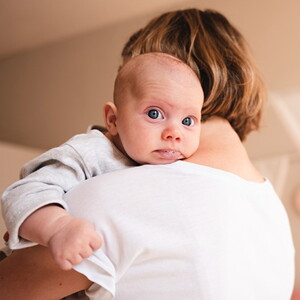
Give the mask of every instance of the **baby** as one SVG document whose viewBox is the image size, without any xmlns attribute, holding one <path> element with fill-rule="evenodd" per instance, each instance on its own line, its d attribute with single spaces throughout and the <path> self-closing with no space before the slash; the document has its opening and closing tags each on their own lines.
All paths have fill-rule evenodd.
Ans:
<svg viewBox="0 0 300 300">
<path fill-rule="evenodd" d="M 197 150 L 200 141 L 201 111 L 204 96 L 198 77 L 186 64 L 174 57 L 161 53 L 148 53 L 130 59 L 120 70 L 115 81 L 114 92 L 114 102 L 105 103 L 104 113 L 107 132 L 103 134 L 98 130 L 92 130 L 86 134 L 77 135 L 61 146 L 50 150 L 27 164 L 22 171 L 22 179 L 16 182 L 5 191 L 2 198 L 3 214 L 10 236 L 8 245 L 12 249 L 22 248 L 31 245 L 30 241 L 49 247 L 54 259 L 62 269 L 68 270 L 101 246 L 102 239 L 95 231 L 93 224 L 81 219 L 70 216 L 67 211 L 67 206 L 63 199 L 66 192 L 83 180 L 108 172 L 140 164 L 166 164 L 190 157 Z M 82 198 L 83 206 L 88 204 Z"/>
</svg>

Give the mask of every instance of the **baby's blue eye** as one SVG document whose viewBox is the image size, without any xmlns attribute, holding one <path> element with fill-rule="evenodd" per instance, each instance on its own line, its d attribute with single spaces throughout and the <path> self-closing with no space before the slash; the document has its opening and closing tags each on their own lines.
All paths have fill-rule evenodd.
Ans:
<svg viewBox="0 0 300 300">
<path fill-rule="evenodd" d="M 182 124 L 186 126 L 190 126 L 194 125 L 194 121 L 191 117 L 187 117 L 182 120 Z"/>
<path fill-rule="evenodd" d="M 150 118 L 155 119 L 162 118 L 162 115 L 160 111 L 159 113 L 159 111 L 155 109 L 150 109 L 152 110 L 149 110 L 147 114 Z"/>
</svg>

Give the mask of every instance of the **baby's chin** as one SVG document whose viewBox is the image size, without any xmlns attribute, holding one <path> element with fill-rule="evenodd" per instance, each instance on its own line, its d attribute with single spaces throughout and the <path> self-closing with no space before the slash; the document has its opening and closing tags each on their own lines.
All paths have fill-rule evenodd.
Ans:
<svg viewBox="0 0 300 300">
<path fill-rule="evenodd" d="M 165 160 L 161 160 L 159 161 L 152 161 L 141 163 L 139 164 L 142 165 L 165 165 L 173 163 L 179 160 L 171 160 L 163 161 Z"/>
<path fill-rule="evenodd" d="M 153 155 L 150 156 L 152 157 L 148 157 L 143 159 L 140 159 L 134 160 L 138 163 L 142 165 L 146 164 L 157 165 L 168 164 L 187 158 L 181 153 L 176 151 L 162 150 L 157 150 L 159 151 L 154 151 Z"/>
</svg>

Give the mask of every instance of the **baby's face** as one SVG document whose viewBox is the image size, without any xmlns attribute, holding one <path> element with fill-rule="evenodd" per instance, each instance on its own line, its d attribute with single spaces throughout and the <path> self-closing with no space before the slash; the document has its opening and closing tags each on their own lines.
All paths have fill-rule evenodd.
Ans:
<svg viewBox="0 0 300 300">
<path fill-rule="evenodd" d="M 131 80 L 130 88 L 125 90 L 122 96 L 122 103 L 118 108 L 117 121 L 116 121 L 119 138 L 125 151 L 132 159 L 141 164 L 165 164 L 189 157 L 197 150 L 200 140 L 201 114 L 201 110 L 203 103 L 203 92 L 199 81 L 195 74 L 186 66 L 182 64 L 173 69 L 160 64 L 150 63 L 143 67 L 143 71 L 138 74 L 135 74 Z"/>
</svg>

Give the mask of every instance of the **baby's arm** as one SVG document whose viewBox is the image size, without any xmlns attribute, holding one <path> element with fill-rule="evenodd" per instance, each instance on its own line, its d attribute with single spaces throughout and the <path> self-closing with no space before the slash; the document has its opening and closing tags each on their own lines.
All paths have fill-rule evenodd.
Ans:
<svg viewBox="0 0 300 300">
<path fill-rule="evenodd" d="M 72 217 L 61 207 L 54 205 L 49 205 L 39 209 L 29 216 L 22 224 L 20 228 L 20 235 L 24 238 L 38 243 L 49 248 L 54 259 L 61 269 L 67 270 L 71 269 L 73 265 L 79 264 L 83 258 L 89 257 L 93 251 L 101 247 L 101 239 L 96 232 L 93 224 L 83 219 Z M 39 230 L 35 230 L 38 226 Z"/>
<path fill-rule="evenodd" d="M 2 197 L 2 209 L 5 222 L 10 235 L 8 244 L 11 249 L 16 249 L 34 245 L 19 236 L 19 227 L 28 216 L 41 207 L 51 204 L 55 204 L 67 209 L 67 205 L 63 199 L 65 193 L 77 184 L 91 177 L 88 172 L 83 166 L 80 155 L 71 147 L 65 144 L 59 147 L 49 150 L 25 165 L 22 171 L 24 178 L 16 182 L 5 191 Z M 36 226 L 34 230 L 39 231 L 41 226 Z"/>
<path fill-rule="evenodd" d="M 91 241 L 85 242 L 96 235 L 93 225 L 83 220 L 79 220 L 71 217 L 67 213 L 63 208 L 67 209 L 67 205 L 63 199 L 65 193 L 79 183 L 95 175 L 101 174 L 101 169 L 98 163 L 100 156 L 97 146 L 98 136 L 94 137 L 92 134 L 78 135 L 62 146 L 50 150 L 26 164 L 22 171 L 24 178 L 16 182 L 5 191 L 2 198 L 3 214 L 10 236 L 8 244 L 11 249 L 18 249 L 38 243 L 45 245 L 49 245 L 52 251 L 59 248 L 58 237 L 62 237 L 63 233 L 73 232 L 73 244 L 74 252 L 78 250 L 79 245 L 87 242 L 88 248 Z M 50 232 L 42 238 L 46 230 L 50 230 L 50 224 L 54 230 L 54 224 L 59 225 L 63 228 L 59 233 L 57 228 L 54 237 L 49 242 L 49 236 Z M 42 207 L 52 212 L 45 219 L 45 215 L 41 215 Z M 54 257 L 61 257 L 59 250 L 57 253 L 52 252 Z M 94 249 L 99 243 L 96 238 L 96 242 L 91 244 Z M 91 163 L 85 161 L 87 152 Z M 21 225 L 26 219 L 25 226 L 19 231 Z M 81 233 L 89 231 L 88 233 L 79 238 Z M 76 230 L 72 230 L 74 224 L 76 224 Z M 83 250 L 83 256 L 86 256 L 86 250 Z M 34 217 L 35 222 L 28 222 Z M 70 241 L 71 236 L 63 241 Z M 60 258 L 55 259 L 60 265 Z M 75 261 L 72 256 L 69 261 Z M 96 144 L 92 140 L 96 139 Z M 53 207 L 49 206 L 51 203 Z"/>
<path fill-rule="evenodd" d="M 4 218 L 10 235 L 9 242 L 9 248 L 14 249 L 22 248 L 35 244 L 20 237 L 19 230 L 22 223 L 31 219 L 31 217 L 38 217 L 37 209 L 44 208 L 49 204 L 56 206 L 56 213 L 59 207 L 61 212 L 67 213 L 62 208 L 67 209 L 67 205 L 63 199 L 65 193 L 79 183 L 91 177 L 115 170 L 134 165 L 134 163 L 127 158 L 113 146 L 109 140 L 98 131 L 93 130 L 91 133 L 76 136 L 62 146 L 53 149 L 43 154 L 26 165 L 23 171 L 23 179 L 15 183 L 4 192 L 2 199 L 2 205 Z M 79 243 L 75 241 L 82 231 L 86 230 L 86 223 L 66 215 L 58 220 L 65 222 L 64 231 L 60 231 L 55 234 L 56 238 L 51 240 L 51 246 L 54 245 L 60 245 L 60 241 L 66 241 L 66 235 L 70 232 L 74 234 L 74 243 Z M 45 239 L 41 240 L 42 231 L 44 227 L 48 225 L 49 221 L 42 217 L 39 221 L 22 228 L 21 233 L 23 237 L 35 242 L 46 244 Z M 94 235 L 92 227 L 90 226 L 88 238 Z M 80 222 L 82 230 L 77 228 Z M 85 240 L 85 235 L 81 237 Z M 83 205 L 89 205 L 84 203 L 83 199 Z"/>
</svg>

